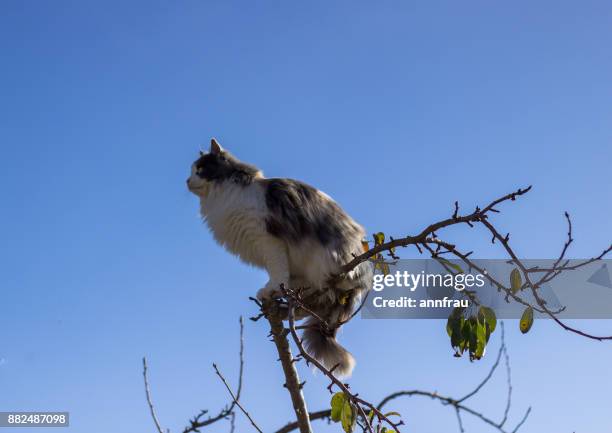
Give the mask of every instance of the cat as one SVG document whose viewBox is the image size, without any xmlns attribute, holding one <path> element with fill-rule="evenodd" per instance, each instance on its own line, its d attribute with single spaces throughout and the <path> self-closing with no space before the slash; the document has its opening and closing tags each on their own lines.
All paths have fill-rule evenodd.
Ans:
<svg viewBox="0 0 612 433">
<path fill-rule="evenodd" d="M 188 189 L 200 198 L 200 212 L 217 242 L 245 262 L 266 270 L 270 281 L 256 293 L 259 300 L 281 297 L 280 286 L 293 289 L 301 289 L 307 306 L 328 324 L 327 328 L 320 326 L 320 320 L 310 317 L 307 321 L 303 336 L 306 351 L 339 376 L 349 376 L 355 364 L 354 357 L 336 341 L 336 334 L 341 324 L 348 320 L 362 296 L 372 287 L 372 264 L 364 262 L 352 270 L 340 281 L 329 283 L 330 278 L 339 273 L 341 267 L 363 251 L 362 242 L 365 236 L 364 229 L 342 210 L 328 195 L 300 181 L 282 178 L 265 178 L 261 170 L 254 166 L 240 161 L 226 150 L 213 138 L 208 152 L 200 152 L 200 157 L 192 164 L 190 176 L 187 180 Z"/>
</svg>

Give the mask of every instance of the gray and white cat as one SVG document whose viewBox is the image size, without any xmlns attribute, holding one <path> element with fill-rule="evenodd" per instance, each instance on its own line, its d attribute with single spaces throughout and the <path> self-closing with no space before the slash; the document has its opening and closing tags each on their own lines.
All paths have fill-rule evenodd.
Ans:
<svg viewBox="0 0 612 433">
<path fill-rule="evenodd" d="M 251 165 L 241 162 L 221 147 L 216 140 L 212 138 L 209 152 L 203 154 L 193 163 L 187 183 L 189 190 L 200 198 L 201 214 L 218 243 L 247 263 L 266 270 L 270 280 L 256 295 L 260 299 L 280 296 L 279 287 L 302 288 L 305 301 L 314 312 L 325 320 L 332 330 L 325 331 L 314 318 L 308 319 L 303 336 L 306 350 L 328 368 L 336 366 L 335 373 L 342 376 L 350 375 L 355 363 L 353 356 L 338 344 L 335 337 L 339 326 L 349 318 L 359 300 L 372 285 L 372 270 L 369 263 L 363 263 L 350 272 L 343 281 L 329 284 L 330 278 L 339 272 L 340 267 L 362 252 L 362 241 L 365 235 L 364 229 L 349 216 L 326 194 L 300 181 L 280 178 L 265 178 L 260 170 Z"/>
</svg>

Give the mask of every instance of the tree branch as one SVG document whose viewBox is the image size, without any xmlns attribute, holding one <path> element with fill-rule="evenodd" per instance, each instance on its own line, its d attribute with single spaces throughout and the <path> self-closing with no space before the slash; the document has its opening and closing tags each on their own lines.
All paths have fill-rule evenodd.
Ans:
<svg viewBox="0 0 612 433">
<path fill-rule="evenodd" d="M 504 428 L 511 405 L 511 394 L 512 388 L 511 384 L 509 359 L 505 342 L 503 323 L 501 323 L 502 330 L 501 343 L 497 358 L 491 369 L 483 381 L 477 385 L 475 389 L 460 399 L 456 399 L 438 394 L 437 392 L 433 392 L 417 390 L 403 391 L 396 392 L 386 397 L 378 404 L 377 408 L 381 410 L 386 404 L 395 399 L 402 396 L 417 396 L 428 397 L 439 401 L 444 405 L 448 405 L 454 408 L 457 416 L 459 431 L 464 433 L 463 423 L 461 417 L 461 412 L 467 413 L 477 418 L 496 429 L 501 433 L 516 433 L 524 423 L 531 412 L 531 407 L 528 408 L 518 424 L 510 431 Z M 506 365 L 508 389 L 507 399 L 503 417 L 501 421 L 497 422 L 486 416 L 482 413 L 465 405 L 464 402 L 478 393 L 491 378 L 499 363 L 503 353 Z"/>
<path fill-rule="evenodd" d="M 225 386 L 232 399 L 234 404 L 240 409 L 249 420 L 253 426 L 258 432 L 263 433 L 262 431 L 255 422 L 248 412 L 244 408 L 240 403 L 237 396 L 232 391 L 223 375 L 220 372 L 216 364 L 213 363 L 213 367 L 217 375 L 221 380 Z"/>
<path fill-rule="evenodd" d="M 228 406 L 220 411 L 217 415 L 203 419 L 208 414 L 208 410 L 203 410 L 189 421 L 190 425 L 183 430 L 183 433 L 196 433 L 200 431 L 200 428 L 211 425 L 221 420 L 230 419 L 231 423 L 234 415 L 233 411 L 236 403 L 240 398 L 243 380 L 244 362 L 244 325 L 242 316 L 239 320 L 240 328 L 240 339 L 239 364 L 238 386 L 235 400 L 231 402 Z"/>
<path fill-rule="evenodd" d="M 143 357 L 143 371 L 144 383 L 146 398 L 150 411 L 151 415 L 158 433 L 163 433 L 151 399 L 150 391 L 147 374 L 148 369 L 147 366 L 146 357 Z"/>
<path fill-rule="evenodd" d="M 298 374 L 294 364 L 297 360 L 293 358 L 287 338 L 289 331 L 284 327 L 281 315 L 276 301 L 268 301 L 263 304 L 262 308 L 270 324 L 272 340 L 275 344 L 283 370 L 285 378 L 285 386 L 290 394 L 300 433 L 312 433 L 309 416 L 305 400 L 302 391 L 303 383 L 300 383 Z"/>
</svg>

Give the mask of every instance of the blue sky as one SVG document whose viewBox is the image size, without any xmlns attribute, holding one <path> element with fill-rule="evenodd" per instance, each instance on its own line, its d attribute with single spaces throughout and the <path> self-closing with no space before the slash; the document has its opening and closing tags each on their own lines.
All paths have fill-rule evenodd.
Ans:
<svg viewBox="0 0 612 433">
<path fill-rule="evenodd" d="M 528 197 L 505 206 L 495 221 L 507 230 L 522 257 L 545 258 L 559 252 L 565 232 L 563 210 L 573 213 L 576 242 L 571 257 L 587 257 L 606 246 L 612 236 L 610 188 L 611 144 L 612 9 L 607 1 L 473 2 L 316 2 L 131 1 L 5 1 L 0 12 L 0 140 L 1 144 L 0 283 L 0 410 L 70 410 L 73 433 L 128 433 L 153 431 L 142 389 L 141 356 L 148 356 L 155 402 L 163 425 L 177 432 L 203 407 L 215 412 L 228 400 L 210 365 L 214 360 L 234 385 L 237 367 L 238 317 L 254 315 L 255 307 L 247 299 L 267 280 L 264 273 L 246 266 L 216 246 L 198 218 L 197 200 L 185 190 L 184 181 L 200 146 L 213 136 L 242 159 L 259 165 L 267 175 L 300 178 L 328 192 L 371 232 L 382 230 L 394 237 L 416 232 L 428 222 L 449 216 L 455 199 L 470 208 L 524 185 L 535 185 Z M 512 422 L 531 404 L 535 409 L 523 432 L 560 431 L 601 432 L 608 420 L 611 346 L 570 335 L 547 321 L 538 321 L 527 336 L 519 334 L 517 322 L 506 323 L 514 384 Z M 478 363 L 453 358 L 442 321 L 373 321 L 354 320 L 340 336 L 358 359 L 352 387 L 373 401 L 397 389 L 424 388 L 454 395 L 465 393 L 485 375 L 493 357 Z M 247 323 L 244 404 L 267 432 L 293 418 L 265 323 Z M 428 400 L 402 400 L 392 407 L 403 413 L 410 432 L 433 433 L 457 429 L 453 412 Z M 504 257 L 483 231 L 462 229 L 447 236 L 487 258 Z M 503 413 L 505 377 L 500 375 L 473 405 L 497 418 Z M 301 366 L 310 408 L 315 411 L 329 404 L 325 380 Z M 594 331 L 612 333 L 612 321 L 578 323 Z M 468 432 L 492 431 L 481 423 L 465 418 Z M 339 431 L 339 427 L 318 423 L 317 432 Z M 239 416 L 239 431 L 250 431 L 247 423 Z"/>
</svg>

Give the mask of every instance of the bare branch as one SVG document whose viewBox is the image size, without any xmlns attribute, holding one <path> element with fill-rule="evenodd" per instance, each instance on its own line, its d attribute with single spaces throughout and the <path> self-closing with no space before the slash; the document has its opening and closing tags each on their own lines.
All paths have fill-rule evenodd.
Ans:
<svg viewBox="0 0 612 433">
<path fill-rule="evenodd" d="M 546 306 L 546 302 L 539 296 L 538 289 L 542 283 L 550 280 L 551 275 L 558 275 L 562 271 L 554 266 L 542 277 L 535 284 L 530 277 L 535 271 L 527 269 L 525 265 L 519 260 L 517 255 L 509 243 L 490 222 L 483 220 L 482 223 L 501 244 L 510 257 L 520 270 L 537 303 L 542 310 L 561 327 L 568 331 L 590 339 L 601 341 L 608 340 L 612 340 L 612 336 L 598 336 L 590 334 L 568 325 L 558 318 L 554 311 L 552 311 Z M 562 261 L 568 246 L 572 242 L 571 231 L 571 222 L 567 213 L 565 214 L 569 224 L 568 235 L 568 239 L 563 248 L 559 259 L 554 263 L 558 264 Z M 602 258 L 612 250 L 612 244 L 598 256 L 574 266 L 574 269 L 593 262 Z"/>
<path fill-rule="evenodd" d="M 220 372 L 216 364 L 213 363 L 213 367 L 217 375 L 221 380 L 225 386 L 232 399 L 234 404 L 240 409 L 249 420 L 253 426 L 258 432 L 263 433 L 262 431 L 255 422 L 250 415 L 244 408 L 240 403 L 227 383 L 226 379 L 224 377 Z"/>
<path fill-rule="evenodd" d="M 548 308 L 545 302 L 538 293 L 538 289 L 543 284 L 550 281 L 565 271 L 574 270 L 600 260 L 612 251 L 612 243 L 597 256 L 574 265 L 569 265 L 569 261 L 564 259 L 573 240 L 571 219 L 568 213 L 564 213 L 568 226 L 567 239 L 558 258 L 550 269 L 528 268 L 521 262 L 509 243 L 510 234 L 501 235 L 497 228 L 488 220 L 489 213 L 499 213 L 495 206 L 506 201 L 512 201 L 532 190 L 530 186 L 505 195 L 493 201 L 482 209 L 478 207 L 470 215 L 459 216 L 459 204 L 455 201 L 454 212 L 450 218 L 429 225 L 418 234 L 398 239 L 391 238 L 389 242 L 377 245 L 352 260 L 341 268 L 340 274 L 332 278 L 330 283 L 342 278 L 345 274 L 360 264 L 377 256 L 382 252 L 391 251 L 398 247 L 413 245 L 422 253 L 422 247 L 428 250 L 434 258 L 446 252 L 451 253 L 462 260 L 471 267 L 486 275 L 491 284 L 506 293 L 506 298 L 511 298 L 518 302 L 550 317 L 565 330 L 590 339 L 601 341 L 612 340 L 612 335 L 608 336 L 594 335 L 568 325 L 556 316 L 566 308 L 555 311 Z M 492 235 L 492 242 L 499 241 L 512 260 L 520 270 L 523 275 L 525 282 L 524 287 L 529 288 L 535 299 L 535 304 L 528 303 L 515 293 L 478 267 L 468 257 L 471 253 L 463 254 L 453 245 L 440 240 L 435 233 L 441 229 L 461 223 L 466 223 L 471 227 L 478 223 L 482 224 Z M 530 275 L 543 274 L 537 281 L 531 279 Z M 438 246 L 435 250 L 428 247 L 428 243 Z M 441 252 L 441 246 L 446 250 Z"/>
<path fill-rule="evenodd" d="M 505 338 L 504 327 L 503 322 L 500 323 L 501 329 L 501 342 L 497 357 L 492 367 L 487 375 L 481 383 L 472 391 L 463 397 L 457 400 L 459 404 L 464 401 L 477 394 L 491 378 L 498 366 L 501 359 L 502 354 L 505 353 Z"/>
<path fill-rule="evenodd" d="M 504 341 L 503 326 L 502 322 L 502 340 L 498 356 L 492 368 L 489 373 L 481 383 L 471 392 L 462 398 L 458 399 L 441 395 L 436 392 L 432 392 L 419 390 L 403 391 L 396 392 L 386 397 L 376 406 L 380 410 L 391 401 L 402 396 L 417 396 L 428 397 L 438 401 L 445 405 L 453 407 L 456 413 L 460 433 L 464 432 L 463 424 L 461 416 L 461 412 L 465 412 L 477 418 L 496 429 L 501 433 L 510 433 L 504 428 L 511 403 L 511 389 L 509 359 Z M 502 353 L 505 355 L 508 378 L 508 396 L 504 415 L 501 421 L 497 422 L 486 416 L 482 413 L 471 408 L 462 403 L 480 391 L 484 385 L 488 382 L 499 363 Z M 516 433 L 526 420 L 532 409 L 528 408 L 520 421 L 511 432 Z"/>
<path fill-rule="evenodd" d="M 232 401 L 228 406 L 220 411 L 216 416 L 204 418 L 208 413 L 208 410 L 203 410 L 189 421 L 189 426 L 184 429 L 182 433 L 195 433 L 199 432 L 201 428 L 211 425 L 221 420 L 230 420 L 230 424 L 232 425 L 234 415 L 233 411 L 237 402 Z M 244 362 L 244 323 L 242 315 L 239 320 L 240 328 L 240 339 L 239 364 L 238 386 L 236 396 L 236 400 L 239 400 L 241 393 L 243 380 Z"/>
<path fill-rule="evenodd" d="M 147 366 L 146 357 L 143 357 L 143 370 L 144 384 L 147 402 L 150 410 L 151 416 L 153 420 L 158 433 L 164 433 L 161 427 L 154 408 L 151 397 L 147 374 L 147 370 L 148 370 Z"/>
<path fill-rule="evenodd" d="M 493 201 L 482 210 L 477 207 L 475 211 L 469 215 L 461 216 L 453 214 L 452 217 L 429 225 L 418 234 L 414 236 L 408 236 L 375 246 L 364 253 L 356 257 L 341 268 L 341 275 L 347 273 L 358 265 L 375 256 L 379 253 L 399 247 L 405 247 L 409 245 L 413 245 L 422 244 L 427 237 L 435 235 L 435 232 L 446 227 L 463 223 L 470 223 L 479 222 L 487 218 L 489 212 L 495 212 L 495 206 L 505 201 L 514 200 L 530 191 L 532 187 L 529 187 L 515 191 Z"/>
</svg>

